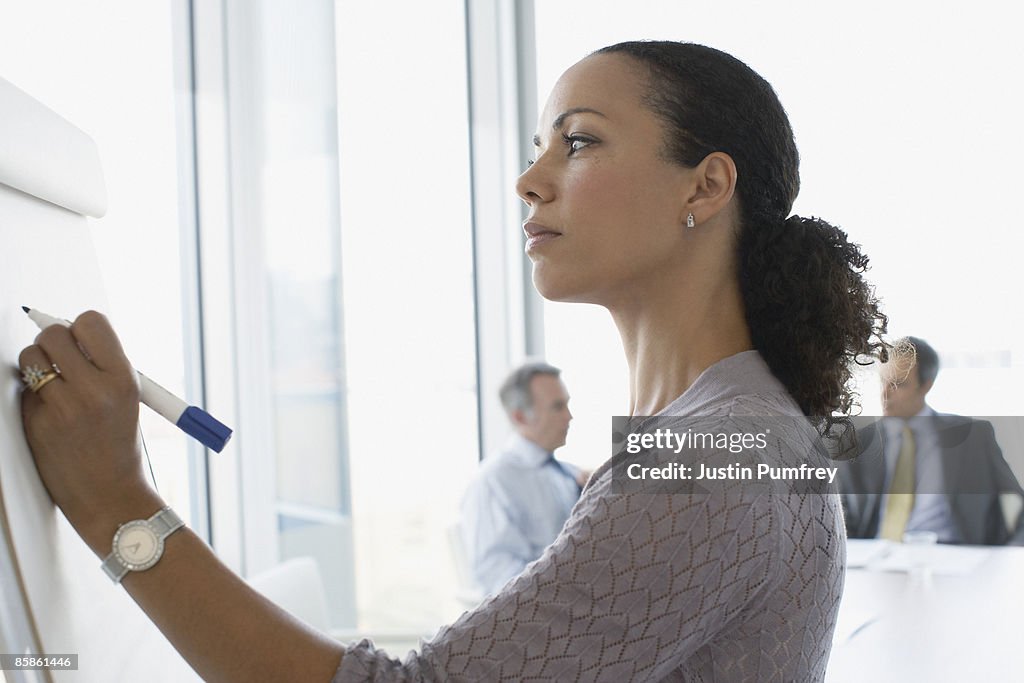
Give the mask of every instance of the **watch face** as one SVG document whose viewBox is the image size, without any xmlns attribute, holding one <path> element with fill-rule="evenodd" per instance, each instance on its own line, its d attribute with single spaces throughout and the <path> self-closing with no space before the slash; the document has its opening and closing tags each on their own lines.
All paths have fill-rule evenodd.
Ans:
<svg viewBox="0 0 1024 683">
<path fill-rule="evenodd" d="M 150 568 L 159 560 L 163 550 L 163 542 L 144 520 L 136 520 L 123 525 L 115 535 L 113 543 L 113 552 L 126 567 L 133 571 L 140 571 Z"/>
</svg>

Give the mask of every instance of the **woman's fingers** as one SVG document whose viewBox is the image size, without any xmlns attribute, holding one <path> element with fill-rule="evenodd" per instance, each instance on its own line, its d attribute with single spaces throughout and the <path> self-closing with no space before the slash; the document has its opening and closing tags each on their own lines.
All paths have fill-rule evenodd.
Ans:
<svg viewBox="0 0 1024 683">
<path fill-rule="evenodd" d="M 63 378 L 59 374 L 44 349 L 37 345 L 31 345 L 23 350 L 19 357 L 19 366 L 26 393 L 32 394 L 32 398 L 42 402 L 46 402 L 47 396 L 53 397 L 52 392 L 58 390 L 53 384 L 63 382 Z"/>
<path fill-rule="evenodd" d="M 86 377 L 87 373 L 95 372 L 96 368 L 84 354 L 69 329 L 58 325 L 53 325 L 38 333 L 34 344 L 41 349 L 67 380 L 75 380 Z"/>
<path fill-rule="evenodd" d="M 95 311 L 88 311 L 78 316 L 70 328 L 70 332 L 81 349 L 96 367 L 104 371 L 131 370 L 131 365 L 126 356 L 119 340 L 106 317 L 102 314 Z"/>
</svg>

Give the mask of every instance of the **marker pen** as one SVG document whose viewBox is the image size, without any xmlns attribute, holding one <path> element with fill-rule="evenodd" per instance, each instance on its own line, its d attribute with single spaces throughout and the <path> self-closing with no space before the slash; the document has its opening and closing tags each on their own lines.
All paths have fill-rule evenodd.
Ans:
<svg viewBox="0 0 1024 683">
<path fill-rule="evenodd" d="M 198 407 L 191 406 L 136 370 L 140 383 L 142 403 L 146 405 L 191 436 L 216 452 L 221 452 L 232 434 L 232 430 Z M 42 330 L 54 324 L 66 327 L 71 327 L 68 321 L 50 316 L 34 309 L 22 306 L 30 319 Z"/>
</svg>

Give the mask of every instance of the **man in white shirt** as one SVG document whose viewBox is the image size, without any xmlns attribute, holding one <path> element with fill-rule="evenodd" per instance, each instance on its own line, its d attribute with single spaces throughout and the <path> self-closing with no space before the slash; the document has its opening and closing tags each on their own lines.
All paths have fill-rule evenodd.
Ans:
<svg viewBox="0 0 1024 683">
<path fill-rule="evenodd" d="M 560 532 L 585 483 L 585 473 L 554 458 L 553 451 L 564 445 L 572 415 L 568 407 L 569 395 L 560 377 L 560 370 L 544 362 L 530 362 L 514 370 L 501 386 L 500 397 L 514 429 L 500 451 L 486 458 L 464 497 L 462 505 L 462 529 L 473 579 L 486 594 L 494 593 L 536 559 Z"/>
<path fill-rule="evenodd" d="M 891 360 L 881 366 L 883 420 L 858 430 L 859 457 L 840 471 L 848 535 L 853 538 L 885 538 L 899 542 L 906 532 L 933 531 L 940 542 L 996 545 L 1005 543 L 1024 544 L 1024 525 L 1021 518 L 1005 520 L 999 496 L 1009 493 L 1024 501 L 1024 492 L 1003 457 L 990 422 L 936 412 L 924 401 L 934 382 L 939 368 L 937 352 L 921 338 L 908 337 L 895 343 Z"/>
</svg>

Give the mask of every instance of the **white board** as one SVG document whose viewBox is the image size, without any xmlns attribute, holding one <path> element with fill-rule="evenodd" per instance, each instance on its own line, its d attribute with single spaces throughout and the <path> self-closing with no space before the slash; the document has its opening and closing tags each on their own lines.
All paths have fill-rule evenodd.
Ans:
<svg viewBox="0 0 1024 683">
<path fill-rule="evenodd" d="M 87 135 L 9 83 L 0 78 L 0 253 L 5 255 L 0 272 L 0 354 L 7 366 L 0 395 L 0 514 L 5 537 L 0 545 L 0 577 L 4 592 L 0 610 L 0 652 L 14 653 L 37 648 L 40 654 L 79 654 L 77 671 L 51 673 L 51 680 L 111 683 L 142 681 L 188 682 L 199 679 L 119 585 L 113 585 L 100 569 L 99 562 L 53 505 L 40 481 L 25 441 L 20 416 L 20 383 L 16 371 L 18 354 L 39 332 L 20 309 L 24 304 L 68 319 L 87 309 L 106 310 L 106 299 L 86 216 L 100 217 L 107 209 L 101 165 L 95 145 Z M 10 680 L 37 680 L 34 675 L 7 671 Z"/>
</svg>

